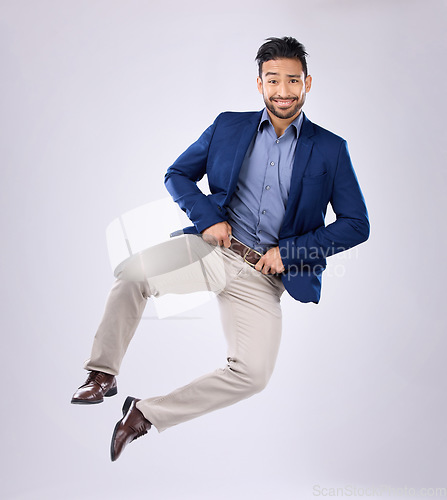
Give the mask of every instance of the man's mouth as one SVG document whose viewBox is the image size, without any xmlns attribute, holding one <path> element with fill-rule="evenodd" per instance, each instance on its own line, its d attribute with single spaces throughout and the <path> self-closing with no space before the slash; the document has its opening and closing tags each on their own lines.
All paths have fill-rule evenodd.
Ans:
<svg viewBox="0 0 447 500">
<path fill-rule="evenodd" d="M 281 108 L 287 108 L 291 106 L 296 100 L 296 98 L 284 99 L 273 98 L 272 101 L 276 104 Z"/>
</svg>

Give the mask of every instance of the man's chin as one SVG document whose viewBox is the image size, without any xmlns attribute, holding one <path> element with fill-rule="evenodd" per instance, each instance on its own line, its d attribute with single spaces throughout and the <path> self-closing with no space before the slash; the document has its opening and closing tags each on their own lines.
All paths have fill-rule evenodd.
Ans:
<svg viewBox="0 0 447 500">
<path fill-rule="evenodd" d="M 302 106 L 296 103 L 295 105 L 288 108 L 280 108 L 275 105 L 271 102 L 265 101 L 266 106 L 269 111 L 276 117 L 280 119 L 284 119 L 284 120 L 292 118 L 298 116 Z"/>
<path fill-rule="evenodd" d="M 300 109 L 301 108 L 288 109 L 284 109 L 286 110 L 274 108 L 273 110 L 271 109 L 272 113 L 278 118 L 283 119 L 289 119 L 293 117 L 298 116 Z"/>
</svg>

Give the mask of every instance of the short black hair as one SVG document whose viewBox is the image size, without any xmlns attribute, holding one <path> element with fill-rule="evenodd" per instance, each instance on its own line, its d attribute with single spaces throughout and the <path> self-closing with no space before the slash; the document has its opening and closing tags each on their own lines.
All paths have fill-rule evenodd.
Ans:
<svg viewBox="0 0 447 500">
<path fill-rule="evenodd" d="M 307 63 L 306 59 L 307 53 L 304 46 L 293 37 L 285 37 L 281 38 L 271 37 L 266 39 L 265 43 L 259 48 L 255 60 L 258 62 L 259 76 L 262 77 L 262 67 L 263 63 L 272 60 L 283 58 L 291 58 L 300 60 L 306 78 L 308 76 Z"/>
</svg>

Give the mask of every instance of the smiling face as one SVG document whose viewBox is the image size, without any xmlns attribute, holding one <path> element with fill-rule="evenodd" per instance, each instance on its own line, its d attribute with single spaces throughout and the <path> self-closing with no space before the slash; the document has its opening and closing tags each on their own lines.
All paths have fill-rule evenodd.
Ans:
<svg viewBox="0 0 447 500">
<path fill-rule="evenodd" d="M 270 60 L 263 63 L 262 68 L 262 78 L 258 76 L 257 82 L 258 90 L 263 96 L 266 107 L 273 122 L 285 120 L 287 124 L 292 122 L 299 114 L 305 102 L 306 94 L 310 90 L 312 79 L 310 75 L 305 77 L 301 62 L 297 59 L 281 58 L 283 59 Z"/>
</svg>

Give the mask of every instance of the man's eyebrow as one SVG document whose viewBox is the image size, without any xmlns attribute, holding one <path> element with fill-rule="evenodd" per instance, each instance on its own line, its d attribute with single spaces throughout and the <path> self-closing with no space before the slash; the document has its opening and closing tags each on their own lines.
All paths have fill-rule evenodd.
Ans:
<svg viewBox="0 0 447 500">
<path fill-rule="evenodd" d="M 280 74 L 276 72 L 267 72 L 265 75 L 266 77 L 271 76 L 276 76 Z M 290 78 L 301 78 L 301 75 L 297 74 L 291 75 L 293 74 L 287 74 L 286 76 Z"/>
</svg>

